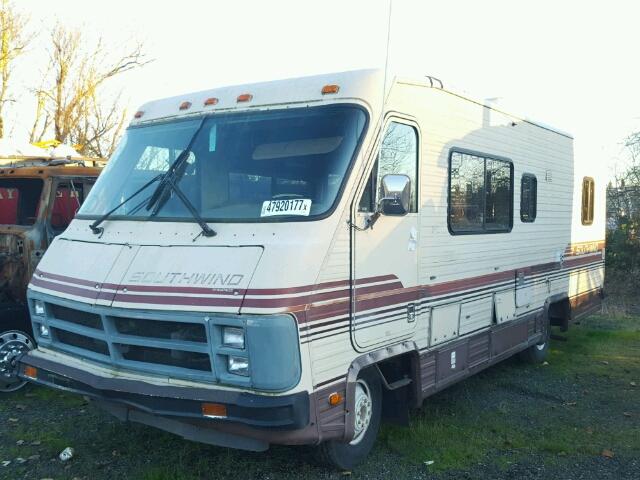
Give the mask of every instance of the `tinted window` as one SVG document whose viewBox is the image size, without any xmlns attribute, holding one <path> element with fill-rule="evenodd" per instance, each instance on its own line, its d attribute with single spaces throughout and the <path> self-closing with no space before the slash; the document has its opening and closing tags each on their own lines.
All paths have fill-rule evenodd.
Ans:
<svg viewBox="0 0 640 480">
<path fill-rule="evenodd" d="M 528 174 L 523 174 L 521 181 L 521 197 L 520 214 L 522 222 L 534 222 L 537 215 L 537 179 L 534 175 Z"/>
<path fill-rule="evenodd" d="M 583 178 L 582 191 L 582 225 L 590 225 L 593 223 L 594 213 L 594 201 L 595 189 L 594 182 L 593 178 L 587 177 Z"/>
<path fill-rule="evenodd" d="M 488 157 L 484 155 L 472 153 L 453 151 L 450 156 L 449 174 L 450 178 L 449 193 L 449 228 L 452 233 L 468 233 L 501 232 L 510 231 L 512 224 L 513 165 L 509 161 Z"/>
<path fill-rule="evenodd" d="M 411 183 L 411 192 L 410 213 L 418 211 L 418 196 L 417 167 L 418 163 L 417 130 L 411 126 L 391 121 L 385 133 L 378 158 L 375 163 L 359 205 L 359 212 L 374 212 L 376 199 L 372 192 L 378 192 L 378 200 L 382 177 L 388 174 L 403 174 L 409 176 Z"/>
</svg>

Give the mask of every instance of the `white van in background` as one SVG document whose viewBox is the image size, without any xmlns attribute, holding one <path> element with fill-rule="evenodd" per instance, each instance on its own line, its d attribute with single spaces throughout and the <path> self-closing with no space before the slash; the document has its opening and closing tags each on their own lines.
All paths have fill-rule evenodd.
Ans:
<svg viewBox="0 0 640 480">
<path fill-rule="evenodd" d="M 270 444 L 319 444 L 326 459 L 345 469 L 360 462 L 373 446 L 384 410 L 399 420 L 431 394 L 518 352 L 530 361 L 542 361 L 547 353 L 550 325 L 562 325 L 600 305 L 604 275 L 605 181 L 601 171 L 574 161 L 572 136 L 544 125 L 497 110 L 447 90 L 431 81 L 395 78 L 383 103 L 383 72 L 366 70 L 223 88 L 151 102 L 140 108 L 117 150 L 69 228 L 54 241 L 36 270 L 29 288 L 29 303 L 38 349 L 21 358 L 21 377 L 40 384 L 85 395 L 120 418 L 151 425 L 201 442 L 257 451 L 266 450 Z"/>
</svg>

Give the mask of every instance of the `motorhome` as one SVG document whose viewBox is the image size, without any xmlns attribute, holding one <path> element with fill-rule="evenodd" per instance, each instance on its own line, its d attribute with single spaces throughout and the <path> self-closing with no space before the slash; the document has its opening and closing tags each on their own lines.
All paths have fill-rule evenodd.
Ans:
<svg viewBox="0 0 640 480">
<path fill-rule="evenodd" d="M 30 145 L 33 155 L 0 155 L 0 394 L 15 391 L 24 386 L 26 382 L 17 377 L 17 360 L 19 356 L 35 347 L 26 301 L 27 286 L 39 261 L 54 238 L 65 230 L 93 185 L 105 162 L 99 159 L 74 156 L 58 157 L 49 155 L 47 151 Z"/>
<path fill-rule="evenodd" d="M 596 163 L 574 162 L 572 136 L 551 127 L 449 91 L 433 79 L 385 78 L 384 71 L 364 70 L 221 88 L 151 102 L 140 107 L 116 152 L 70 226 L 55 239 L 36 270 L 29 287 L 29 305 L 38 348 L 20 359 L 20 377 L 35 383 L 87 396 L 120 419 L 151 425 L 200 442 L 262 452 L 272 444 L 315 444 L 325 459 L 344 469 L 361 462 L 373 445 L 382 419 L 406 420 L 408 411 L 436 392 L 517 353 L 529 361 L 542 362 L 548 350 L 551 324 L 566 329 L 571 321 L 598 307 L 603 294 L 605 209 L 605 183 Z"/>
</svg>

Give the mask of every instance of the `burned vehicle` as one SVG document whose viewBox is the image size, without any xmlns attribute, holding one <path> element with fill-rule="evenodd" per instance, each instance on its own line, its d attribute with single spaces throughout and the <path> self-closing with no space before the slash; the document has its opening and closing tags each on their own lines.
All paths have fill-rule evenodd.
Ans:
<svg viewBox="0 0 640 480">
<path fill-rule="evenodd" d="M 16 359 L 23 353 L 35 347 L 26 302 L 27 286 L 36 266 L 53 238 L 64 231 L 71 221 L 99 174 L 104 162 L 95 159 L 81 158 L 44 158 L 33 157 L 18 157 L 0 158 L 0 393 L 14 391 L 26 384 L 16 376 Z"/>
</svg>

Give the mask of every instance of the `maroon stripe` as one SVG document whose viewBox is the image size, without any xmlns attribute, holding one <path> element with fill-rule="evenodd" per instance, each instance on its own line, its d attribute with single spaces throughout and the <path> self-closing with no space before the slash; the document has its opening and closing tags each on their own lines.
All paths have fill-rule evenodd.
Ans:
<svg viewBox="0 0 640 480">
<path fill-rule="evenodd" d="M 100 292 L 97 290 L 90 291 L 82 288 L 59 284 L 51 282 L 36 277 L 32 277 L 30 284 L 35 286 L 59 292 L 90 299 L 95 301 Z"/>
<path fill-rule="evenodd" d="M 307 312 L 307 321 L 313 321 L 335 316 L 343 315 L 347 315 L 349 312 L 349 300 L 337 302 L 331 304 L 315 307 L 311 307 Z"/>
<path fill-rule="evenodd" d="M 345 280 L 328 282 L 312 285 L 286 288 L 264 289 L 248 289 L 244 290 L 230 289 L 225 290 L 208 287 L 192 287 L 141 285 L 134 285 L 126 284 L 120 285 L 109 283 L 102 283 L 56 274 L 46 272 L 36 269 L 35 274 L 42 277 L 94 288 L 96 284 L 102 288 L 116 290 L 121 290 L 125 288 L 129 291 L 168 293 L 179 293 L 233 295 L 282 295 L 296 293 L 310 292 L 343 286 L 350 287 L 350 280 Z M 354 281 L 356 285 L 373 283 L 392 280 L 398 280 L 396 276 L 392 274 L 360 279 Z"/>
<path fill-rule="evenodd" d="M 433 285 L 429 285 L 422 287 L 427 296 L 435 296 L 445 294 L 454 293 L 460 291 L 484 286 L 502 281 L 515 279 L 515 270 L 500 272 L 463 279 L 451 281 Z"/>
<path fill-rule="evenodd" d="M 307 333 L 306 332 L 334 324 L 343 322 L 349 319 L 347 318 L 349 317 L 342 317 L 337 319 L 325 322 L 318 323 L 311 326 L 312 325 L 307 325 L 303 328 L 303 332 Z"/>
<path fill-rule="evenodd" d="M 117 289 L 119 287 L 114 284 L 103 283 L 70 277 L 62 275 L 45 272 L 37 269 L 35 271 L 35 276 L 39 278 L 44 278 L 56 280 L 74 284 L 94 288 L 97 284 L 101 288 L 113 289 Z"/>
<path fill-rule="evenodd" d="M 592 263 L 597 263 L 601 261 L 602 260 L 598 260 L 594 262 L 593 256 L 595 256 L 595 254 L 587 257 L 579 258 L 572 259 L 565 261 L 565 267 L 571 267 L 580 266 Z"/>
<path fill-rule="evenodd" d="M 538 274 L 545 273 L 556 270 L 560 270 L 561 266 L 560 262 L 551 262 L 549 263 L 541 264 L 530 267 L 529 274 L 532 275 Z"/>
<path fill-rule="evenodd" d="M 306 307 L 315 303 L 330 300 L 350 299 L 350 289 L 339 290 L 297 297 L 266 299 L 259 299 L 245 298 L 242 307 L 261 308 L 296 307 Z M 362 287 L 357 289 L 357 294 L 365 294 L 385 292 L 398 289 L 402 289 L 402 282 L 395 282 L 389 284 L 375 285 L 367 287 Z"/>
<path fill-rule="evenodd" d="M 244 295 L 247 290 L 241 289 L 236 289 L 230 288 L 226 289 L 222 289 L 211 287 L 191 287 L 142 285 L 119 285 L 117 290 L 122 291 L 126 288 L 127 291 L 155 293 L 176 293 L 195 294 L 226 295 L 235 296 Z"/>
<path fill-rule="evenodd" d="M 306 314 L 297 315 L 301 323 L 331 317 L 348 315 L 350 308 L 349 289 L 327 292 L 295 298 L 271 299 L 246 299 L 243 306 L 242 295 L 231 298 L 214 298 L 124 294 L 84 289 L 73 286 L 57 284 L 34 276 L 31 283 L 36 286 L 93 300 L 97 299 L 130 303 L 142 303 L 164 305 L 185 305 L 215 307 L 223 307 L 282 308 L 297 307 L 301 310 L 311 307 Z M 382 285 L 365 286 L 356 290 L 357 300 L 356 311 L 363 311 L 425 298 L 469 290 L 508 280 L 514 279 L 516 269 L 509 271 L 495 273 L 433 285 L 403 289 L 401 282 Z M 554 262 L 524 268 L 537 273 L 557 269 L 558 264 Z M 565 263 L 567 267 L 581 266 L 593 263 L 593 256 L 569 260 Z M 397 278 L 394 274 L 357 280 L 355 284 L 362 284 L 373 279 L 379 281 Z M 171 292 L 182 293 L 190 293 L 194 289 L 187 287 L 165 287 Z M 56 274 L 44 274 L 48 277 L 62 281 L 78 280 Z M 312 302 L 340 299 L 330 304 L 314 307 Z M 95 288 L 95 283 L 82 280 L 77 283 Z M 360 298 L 373 292 L 381 294 L 371 298 Z M 252 291 L 280 291 L 276 289 Z M 108 284 L 102 284 L 106 288 L 112 288 Z M 208 288 L 206 292 L 212 294 Z M 329 282 L 321 285 L 338 282 Z"/>
<path fill-rule="evenodd" d="M 407 302 L 416 301 L 421 298 L 421 291 L 417 289 L 405 289 L 395 294 L 383 295 L 363 300 L 358 300 L 356 303 L 356 312 L 359 312 L 382 307 Z M 375 312 L 371 313 L 375 315 Z"/>
<path fill-rule="evenodd" d="M 140 303 L 162 305 L 206 306 L 209 307 L 235 307 L 239 308 L 241 305 L 241 298 L 231 298 L 227 299 L 199 297 L 188 297 L 145 295 L 130 295 L 116 294 L 113 301 L 127 303 Z"/>
</svg>

